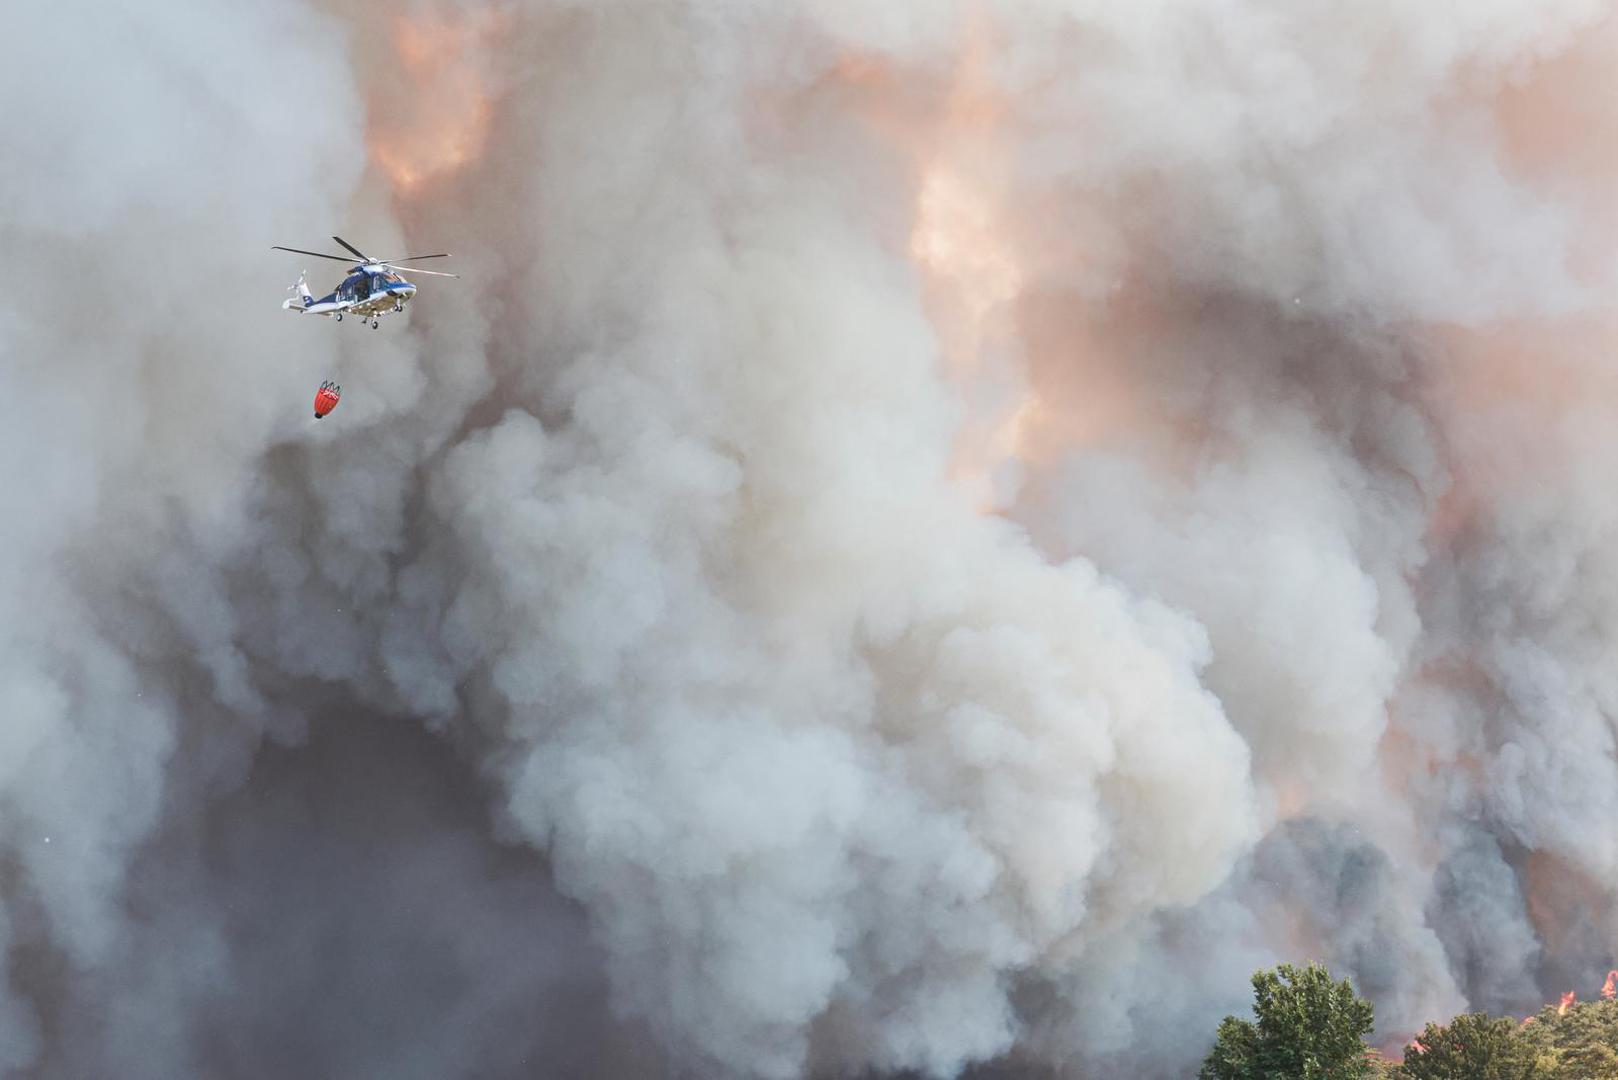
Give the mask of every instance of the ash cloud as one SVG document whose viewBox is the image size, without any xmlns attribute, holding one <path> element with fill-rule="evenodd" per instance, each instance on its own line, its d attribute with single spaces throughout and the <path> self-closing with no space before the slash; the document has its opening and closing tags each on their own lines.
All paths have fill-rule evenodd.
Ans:
<svg viewBox="0 0 1618 1080">
<path fill-rule="evenodd" d="M 829 1076 L 878 1073 L 1183 1076 L 1259 964 L 1320 957 L 1357 979 L 1391 1040 L 1466 1006 L 1525 1011 L 1613 958 L 1611 571 L 1612 248 L 1613 100 L 1595 92 L 1616 29 L 1600 3 L 1398 6 L 1029 3 L 990 12 L 955 4 L 621 5 L 339 2 L 221 13 L 198 1 L 130 15 L 58 5 L 23 16 L 1 45 L 0 182 L 0 387 L 14 407 L 0 436 L 0 852 L 0 1065 L 19 1074 Z M 298 267 L 265 250 L 333 232 L 376 248 L 455 250 L 462 281 L 428 280 L 409 315 L 375 334 L 275 310 Z M 305 400 L 323 377 L 346 384 L 341 410 L 314 427 Z M 992 477 L 993 513 L 962 476 Z"/>
</svg>

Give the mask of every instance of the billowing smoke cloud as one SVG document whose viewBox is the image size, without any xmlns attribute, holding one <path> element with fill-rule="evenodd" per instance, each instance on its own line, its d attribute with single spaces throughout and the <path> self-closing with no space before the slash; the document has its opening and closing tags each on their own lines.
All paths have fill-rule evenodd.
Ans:
<svg viewBox="0 0 1618 1080">
<path fill-rule="evenodd" d="M 23 1075 L 834 1076 L 889 1072 L 1184 1076 L 1257 965 L 1318 957 L 1357 980 L 1389 1041 L 1465 1006 L 1523 1011 L 1618 955 L 1614 841 L 1618 506 L 1610 490 L 1617 97 L 1601 93 L 1618 29 L 1597 0 L 1452 6 L 1283 4 L 620 4 L 336 1 L 233 10 L 193 1 L 130 14 L 62 3 L 19 17 L 0 44 L 0 386 L 6 398 L 0 573 L 0 1064 Z M 410 314 L 375 332 L 276 311 L 300 248 L 335 230 L 371 250 L 454 250 L 462 280 L 426 279 Z M 317 426 L 306 409 L 322 377 L 346 384 L 341 409 Z"/>
</svg>

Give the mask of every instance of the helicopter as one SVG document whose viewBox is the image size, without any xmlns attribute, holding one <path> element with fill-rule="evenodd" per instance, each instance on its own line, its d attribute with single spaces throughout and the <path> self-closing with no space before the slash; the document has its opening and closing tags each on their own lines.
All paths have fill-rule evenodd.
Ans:
<svg viewBox="0 0 1618 1080">
<path fill-rule="evenodd" d="M 298 298 L 284 300 L 282 308 L 300 313 L 331 316 L 339 323 L 347 312 L 358 316 L 361 323 L 368 321 L 373 329 L 378 329 L 382 315 L 400 312 L 417 291 L 416 286 L 403 278 L 401 272 L 456 278 L 456 274 L 401 266 L 397 264 L 433 258 L 449 257 L 448 252 L 383 260 L 373 259 L 336 235 L 331 238 L 360 261 L 351 266 L 349 274 L 331 293 L 317 299 L 311 292 L 306 281 L 307 270 L 301 271 L 298 281 L 287 290 L 299 293 Z M 349 263 L 353 260 L 348 256 L 314 252 L 275 245 L 271 250 L 281 250 Z"/>
</svg>

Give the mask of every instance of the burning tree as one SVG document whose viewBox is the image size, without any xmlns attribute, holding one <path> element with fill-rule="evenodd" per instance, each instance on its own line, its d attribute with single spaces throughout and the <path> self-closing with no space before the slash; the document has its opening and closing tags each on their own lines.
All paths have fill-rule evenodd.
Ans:
<svg viewBox="0 0 1618 1080">
<path fill-rule="evenodd" d="M 1536 1080 L 1604 1080 L 1618 1076 L 1618 1002 L 1610 998 L 1589 1003 L 1575 1003 L 1565 994 L 1563 1002 L 1556 1006 L 1548 1005 L 1532 1018 L 1535 1022 L 1519 1028 L 1516 1039 L 1535 1053 L 1541 1069 L 1533 1075 Z"/>
<path fill-rule="evenodd" d="M 1477 1013 L 1457 1017 L 1447 1026 L 1430 1023 L 1406 1050 L 1404 1062 L 1395 1075 L 1410 1080 L 1536 1080 L 1544 1074 L 1539 1070 L 1534 1049 L 1526 1040 L 1517 1038 L 1517 1025 L 1511 1020 Z"/>
<path fill-rule="evenodd" d="M 1319 964 L 1300 969 L 1283 965 L 1254 975 L 1254 1022 L 1227 1016 L 1219 1026 L 1215 1045 L 1202 1066 L 1200 1080 L 1587 1080 L 1618 1080 L 1618 971 L 1609 972 L 1598 1001 L 1580 1003 L 1574 990 L 1522 1021 L 1476 1013 L 1456 1017 L 1447 1024 L 1430 1023 L 1406 1045 L 1403 1061 L 1395 1065 L 1362 1042 L 1372 1027 L 1372 1005 L 1356 996 L 1347 980 L 1336 984 Z"/>
</svg>

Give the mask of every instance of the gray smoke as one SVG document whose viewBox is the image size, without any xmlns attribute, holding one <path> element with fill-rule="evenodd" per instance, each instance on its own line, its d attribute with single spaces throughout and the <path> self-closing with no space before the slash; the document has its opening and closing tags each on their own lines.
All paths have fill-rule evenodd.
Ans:
<svg viewBox="0 0 1618 1080">
<path fill-rule="evenodd" d="M 1321 958 L 1374 998 L 1387 1041 L 1469 1006 L 1525 1012 L 1618 956 L 1614 642 L 1618 637 L 1618 504 L 1609 493 L 1615 312 L 1613 16 L 1598 0 L 1426 7 L 1306 3 L 702 4 L 338 0 L 229 9 L 189 0 L 127 12 L 65 2 L 17 15 L 0 45 L 0 389 L 12 407 L 0 435 L 0 1065 L 21 1075 L 800 1077 L 874 1073 L 1185 1076 L 1259 965 Z M 453 250 L 461 281 L 426 278 L 409 313 L 376 332 L 276 311 L 308 248 L 335 231 L 373 251 Z M 323 377 L 346 386 L 339 410 L 316 425 L 308 404 Z"/>
</svg>

